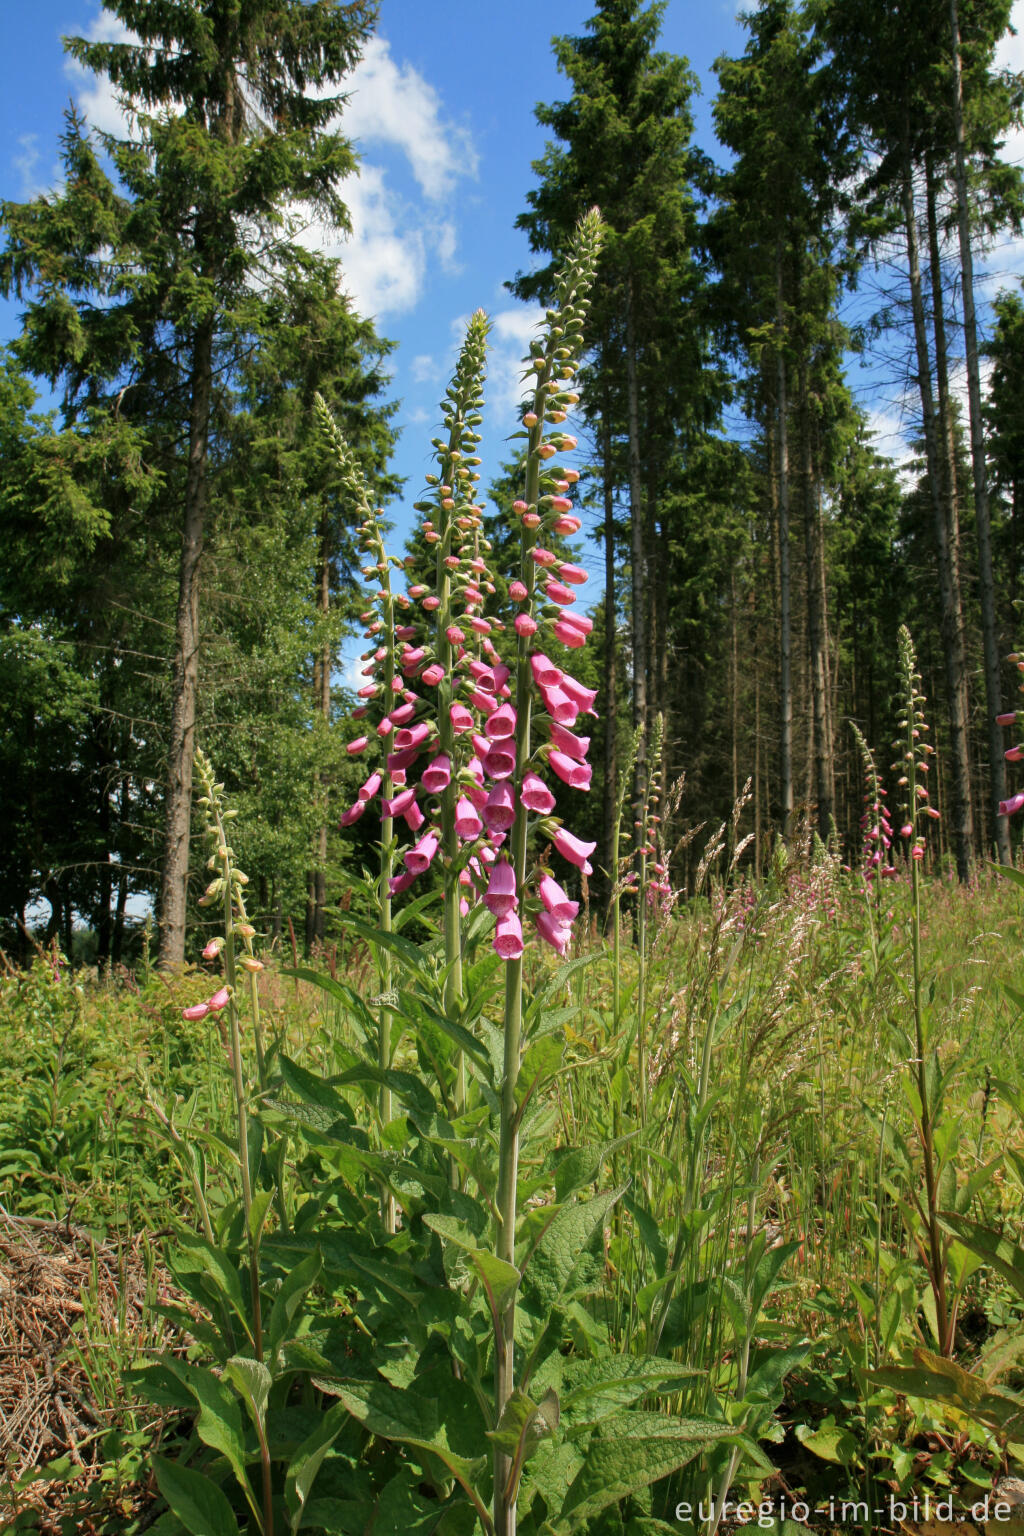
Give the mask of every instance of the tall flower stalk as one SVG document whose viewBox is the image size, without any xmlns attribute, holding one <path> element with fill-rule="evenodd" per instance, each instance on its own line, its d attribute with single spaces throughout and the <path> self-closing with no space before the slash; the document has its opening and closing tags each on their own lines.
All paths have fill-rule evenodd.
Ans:
<svg viewBox="0 0 1024 1536">
<path fill-rule="evenodd" d="M 923 1253 L 933 1293 L 940 1353 L 951 1353 L 956 1327 L 955 1305 L 951 1309 L 947 1292 L 947 1244 L 939 1220 L 940 1198 L 935 1134 L 939 1122 L 942 1088 L 939 1074 L 930 1067 L 922 985 L 920 866 L 925 854 L 924 819 L 938 820 L 940 813 L 931 806 L 926 782 L 934 749 L 923 739 L 928 730 L 922 707 L 924 703 L 912 640 L 906 625 L 900 627 L 898 642 L 902 710 L 897 741 L 898 759 L 892 766 L 903 794 L 901 836 L 908 842 L 911 867 L 911 906 L 912 1000 L 915 1034 L 914 1074 L 917 1103 L 914 1112 L 921 1144 L 925 1183 L 925 1244 Z"/>
<path fill-rule="evenodd" d="M 571 731 L 581 709 L 592 710 L 594 696 L 550 660 L 539 644 L 549 639 L 570 650 L 585 644 L 591 621 L 571 617 L 572 590 L 585 574 L 552 558 L 540 538 L 545 531 L 577 531 L 567 492 L 579 474 L 552 461 L 577 445 L 561 428 L 568 407 L 577 400 L 570 387 L 583 346 L 582 332 L 601 239 L 601 221 L 595 209 L 580 222 L 570 257 L 559 276 L 556 306 L 547 312 L 545 335 L 532 344 L 528 367 L 533 377 L 532 397 L 523 418 L 527 439 L 524 498 L 514 504 L 521 526 L 520 573 L 510 592 L 518 604 L 515 690 L 514 767 L 510 777 L 514 819 L 511 831 L 510 879 L 501 900 L 511 902 L 498 920 L 495 946 L 507 961 L 504 1019 L 504 1059 L 500 1108 L 497 1258 L 514 1265 L 520 1120 L 517 1090 L 523 1040 L 523 937 L 517 906 L 525 910 L 528 899 L 527 852 L 531 811 L 550 812 L 554 801 L 535 768 L 543 761 L 566 782 L 586 789 L 591 781 L 584 742 Z M 551 876 L 544 875 L 539 886 L 538 932 L 562 954 L 568 947 L 571 922 L 578 910 Z M 515 1294 L 513 1290 L 496 1325 L 495 1410 L 498 1424 L 515 1388 Z M 495 1536 L 515 1536 L 517 1487 L 512 1460 L 503 1450 L 495 1449 L 493 1509 Z M 578 840 L 550 819 L 540 824 L 561 856 L 587 872 L 594 845 Z M 549 739 L 534 752 L 532 730 L 536 692 Z M 550 572 L 539 592 L 540 572 Z"/>
</svg>

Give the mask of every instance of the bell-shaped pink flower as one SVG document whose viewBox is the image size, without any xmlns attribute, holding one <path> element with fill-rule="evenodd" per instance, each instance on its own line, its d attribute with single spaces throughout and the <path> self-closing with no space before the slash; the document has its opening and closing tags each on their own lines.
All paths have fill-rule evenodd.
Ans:
<svg viewBox="0 0 1024 1536">
<path fill-rule="evenodd" d="M 390 798 L 382 798 L 381 807 L 381 818 L 392 818 L 402 816 L 415 799 L 415 788 L 410 786 L 401 789 L 397 794 Z"/>
<path fill-rule="evenodd" d="M 546 710 L 554 721 L 570 727 L 574 725 L 579 713 L 579 705 L 560 684 L 550 687 L 542 687 L 540 691 Z"/>
<path fill-rule="evenodd" d="M 491 743 L 482 759 L 483 766 L 487 775 L 493 779 L 506 779 L 514 772 L 516 763 L 516 751 L 514 739 L 505 737 Z"/>
<path fill-rule="evenodd" d="M 1009 816 L 1018 813 L 1024 806 L 1024 793 L 1018 793 L 1007 800 L 999 803 L 998 814 Z"/>
<path fill-rule="evenodd" d="M 451 762 L 447 754 L 442 753 L 437 755 L 427 766 L 422 773 L 421 780 L 424 789 L 431 794 L 440 794 L 451 783 Z"/>
<path fill-rule="evenodd" d="M 531 670 L 535 682 L 540 688 L 552 687 L 560 683 L 563 675 L 561 670 L 551 662 L 547 656 L 540 652 L 531 653 L 530 660 Z"/>
<path fill-rule="evenodd" d="M 511 737 L 515 733 L 517 718 L 515 709 L 510 703 L 504 703 L 490 714 L 485 724 L 485 733 L 487 737 L 495 739 Z"/>
<path fill-rule="evenodd" d="M 569 923 L 577 916 L 580 904 L 571 900 L 558 882 L 548 875 L 543 875 L 539 883 L 538 892 L 547 912 L 559 923 Z"/>
<path fill-rule="evenodd" d="M 498 707 L 496 698 L 493 693 L 478 687 L 470 695 L 470 702 L 481 714 L 488 715 Z"/>
<path fill-rule="evenodd" d="M 414 833 L 418 832 L 425 822 L 425 818 L 417 802 L 414 800 L 404 809 L 403 818 L 410 831 Z"/>
<path fill-rule="evenodd" d="M 587 615 L 573 611 L 561 614 L 558 621 L 577 629 L 581 631 L 586 637 L 593 631 L 593 621 Z"/>
<path fill-rule="evenodd" d="M 555 798 L 550 789 L 536 773 L 528 771 L 524 774 L 520 795 L 521 802 L 529 810 L 544 814 L 548 813 L 554 808 Z"/>
<path fill-rule="evenodd" d="M 541 911 L 535 920 L 537 930 L 541 937 L 564 958 L 571 943 L 572 933 L 570 924 L 561 922 L 548 911 Z"/>
<path fill-rule="evenodd" d="M 585 570 L 576 565 L 569 563 L 564 563 L 558 567 L 557 575 L 561 581 L 573 584 L 583 584 L 589 580 L 589 575 Z"/>
<path fill-rule="evenodd" d="M 597 715 L 593 706 L 597 695 L 597 689 L 589 689 L 567 674 L 563 674 L 560 687 L 577 703 L 581 712 Z"/>
<path fill-rule="evenodd" d="M 552 521 L 551 526 L 554 531 L 563 535 L 572 535 L 580 531 L 582 525 L 579 517 L 574 514 L 561 514 Z"/>
<path fill-rule="evenodd" d="M 513 626 L 516 634 L 528 638 L 537 633 L 538 626 L 535 620 L 528 614 L 521 612 L 514 617 Z"/>
<path fill-rule="evenodd" d="M 346 828 L 354 824 L 358 821 L 365 811 L 367 802 L 357 799 L 357 801 L 341 815 L 339 822 L 339 828 Z"/>
<path fill-rule="evenodd" d="M 362 736 L 346 744 L 346 753 L 351 756 L 355 756 L 361 754 L 365 749 L 368 744 L 368 737 Z"/>
<path fill-rule="evenodd" d="M 996 723 L 1001 726 L 1009 726 L 1015 723 L 1017 716 L 1015 710 L 997 715 L 996 719 Z"/>
<path fill-rule="evenodd" d="M 381 787 L 382 780 L 380 772 L 374 772 L 367 779 L 358 791 L 358 800 L 363 801 L 368 801 L 374 798 Z"/>
<path fill-rule="evenodd" d="M 184 1020 L 189 1021 L 197 1021 L 202 1019 L 211 1011 L 208 1002 L 201 1002 L 183 1009 L 181 1015 Z"/>
<path fill-rule="evenodd" d="M 510 911 L 498 919 L 493 945 L 494 949 L 501 958 L 507 960 L 517 959 L 522 955 L 524 947 L 520 920 L 514 912 Z"/>
<path fill-rule="evenodd" d="M 507 832 L 515 822 L 515 799 L 513 790 L 509 781 L 505 779 L 495 784 L 489 794 L 483 810 L 483 820 L 490 832 Z"/>
<path fill-rule="evenodd" d="M 509 584 L 509 596 L 513 601 L 518 602 L 525 601 L 528 596 L 528 592 L 526 586 L 519 580 L 517 579 Z"/>
<path fill-rule="evenodd" d="M 568 624 L 564 618 L 560 618 L 553 623 L 553 632 L 557 640 L 568 648 L 582 648 L 586 643 L 586 636 L 584 632 Z"/>
<path fill-rule="evenodd" d="M 436 853 L 439 845 L 437 835 L 430 831 L 410 850 L 405 853 L 404 860 L 408 870 L 415 875 L 422 873 L 428 868 Z"/>
<path fill-rule="evenodd" d="M 390 717 L 394 725 L 399 726 L 403 726 L 406 722 L 412 718 L 415 712 L 415 704 L 405 703 L 391 710 Z"/>
<path fill-rule="evenodd" d="M 592 775 L 592 768 L 588 763 L 577 760 L 554 748 L 548 755 L 548 761 L 551 768 L 560 779 L 571 787 L 589 791 Z"/>
<path fill-rule="evenodd" d="M 208 1007 L 211 1012 L 218 1012 L 227 1006 L 230 999 L 230 990 L 226 985 L 215 993 L 208 1001 Z"/>
<path fill-rule="evenodd" d="M 552 841 L 558 852 L 570 862 L 584 870 L 590 857 L 596 848 L 596 842 L 586 842 L 574 836 L 563 827 L 557 827 L 552 836 Z"/>
<path fill-rule="evenodd" d="M 463 704 L 456 702 L 449 707 L 449 715 L 454 732 L 458 735 L 472 729 L 474 725 L 474 718 L 470 710 Z"/>
<path fill-rule="evenodd" d="M 514 911 L 518 903 L 514 869 L 503 857 L 494 863 L 491 869 L 487 889 L 483 898 L 484 903 L 492 914 L 499 918 Z"/>
<path fill-rule="evenodd" d="M 576 594 L 557 581 L 549 580 L 545 585 L 544 589 L 549 600 L 560 605 L 567 605 L 576 602 Z"/>
<path fill-rule="evenodd" d="M 391 895 L 397 895 L 409 888 L 417 876 L 417 871 L 407 870 L 389 878 L 389 890 Z"/>
<path fill-rule="evenodd" d="M 432 687 L 437 686 L 443 679 L 445 675 L 443 667 L 438 663 L 434 663 L 424 669 L 420 676 L 420 680 L 425 684 Z"/>
<path fill-rule="evenodd" d="M 403 752 L 412 748 L 417 748 L 424 743 L 430 734 L 431 727 L 427 722 L 423 721 L 413 727 L 399 730 L 396 734 L 394 741 L 395 752 Z"/>
<path fill-rule="evenodd" d="M 455 816 L 455 828 L 458 835 L 462 838 L 467 840 L 474 839 L 479 836 L 482 830 L 482 823 L 481 818 L 472 800 L 465 793 L 459 799 L 456 805 Z"/>
<path fill-rule="evenodd" d="M 478 660 L 474 659 L 469 664 L 469 670 L 477 686 L 486 692 L 493 693 L 496 687 L 493 667 L 489 666 Z"/>
<path fill-rule="evenodd" d="M 591 738 L 578 736 L 574 734 L 553 720 L 550 727 L 552 744 L 559 750 L 571 757 L 581 761 L 585 759 L 589 750 Z"/>
<path fill-rule="evenodd" d="M 220 937 L 216 937 L 209 940 L 202 950 L 203 959 L 211 960 L 217 958 L 224 945 L 224 940 Z"/>
</svg>

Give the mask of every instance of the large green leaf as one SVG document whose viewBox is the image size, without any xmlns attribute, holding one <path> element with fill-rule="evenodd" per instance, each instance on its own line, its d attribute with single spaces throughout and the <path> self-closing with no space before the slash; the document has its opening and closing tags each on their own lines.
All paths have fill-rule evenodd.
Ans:
<svg viewBox="0 0 1024 1536">
<path fill-rule="evenodd" d="M 625 1408 L 645 1396 L 678 1390 L 682 1383 L 700 1374 L 695 1368 L 653 1356 L 636 1356 L 623 1354 L 606 1356 L 592 1361 L 567 1363 L 563 1373 L 562 1410 L 566 1429 L 571 1432 L 605 1417 L 614 1410 Z"/>
<path fill-rule="evenodd" d="M 248 1357 L 234 1356 L 225 1365 L 224 1374 L 234 1385 L 245 1401 L 254 1423 L 259 1426 L 264 1426 L 266 1409 L 272 1384 L 271 1374 L 264 1363 Z"/>
<path fill-rule="evenodd" d="M 559 1521 L 575 1525 L 594 1516 L 602 1509 L 671 1474 L 732 1433 L 729 1427 L 700 1419 L 677 1419 L 653 1413 L 634 1412 L 615 1416 L 605 1421 L 589 1444 L 583 1468 L 568 1489 L 559 1514 Z"/>
<path fill-rule="evenodd" d="M 589 1201 L 562 1206 L 556 1213 L 540 1239 L 533 1253 L 521 1267 L 531 1293 L 543 1310 L 552 1310 L 570 1290 L 578 1269 L 580 1259 L 610 1210 L 624 1190 L 600 1194 Z"/>
<path fill-rule="evenodd" d="M 296 1313 L 304 1297 L 319 1278 L 323 1265 L 322 1256 L 318 1250 L 300 1260 L 285 1276 L 274 1300 L 267 1326 L 267 1338 L 270 1351 L 276 1352 L 286 1336 Z"/>
<path fill-rule="evenodd" d="M 1016 1441 L 1024 1440 L 1024 1396 L 989 1384 L 984 1378 L 967 1371 L 953 1361 L 918 1347 L 913 1353 L 914 1367 L 882 1369 L 868 1373 L 870 1379 L 908 1396 L 923 1398 L 954 1406 L 987 1426 Z"/>
<path fill-rule="evenodd" d="M 315 1429 L 300 1445 L 292 1457 L 287 1470 L 285 1482 L 285 1500 L 290 1530 L 294 1533 L 298 1531 L 313 1482 L 326 1456 L 347 1420 L 348 1410 L 340 1403 L 336 1403 L 323 1417 Z"/>
<path fill-rule="evenodd" d="M 230 1504 L 222 1489 L 208 1477 L 181 1464 L 156 1455 L 151 1460 L 160 1492 L 174 1514 L 191 1536 L 239 1536 L 239 1526 Z"/>
<path fill-rule="evenodd" d="M 942 1226 L 955 1235 L 970 1250 L 999 1273 L 1012 1286 L 1019 1296 L 1024 1297 L 1024 1251 L 1010 1239 L 993 1230 L 962 1216 L 944 1212 L 940 1218 Z"/>
</svg>

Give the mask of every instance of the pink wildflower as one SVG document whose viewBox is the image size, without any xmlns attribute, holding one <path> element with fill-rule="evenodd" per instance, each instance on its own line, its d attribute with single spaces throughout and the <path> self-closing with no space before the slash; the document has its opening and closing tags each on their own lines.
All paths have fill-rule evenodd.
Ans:
<svg viewBox="0 0 1024 1536">
<path fill-rule="evenodd" d="M 472 800 L 466 795 L 461 795 L 457 803 L 455 813 L 455 828 L 459 836 L 466 839 L 474 839 L 479 836 L 482 829 L 482 821 Z"/>
<path fill-rule="evenodd" d="M 571 925 L 561 922 L 548 911 L 542 911 L 535 919 L 537 931 L 544 940 L 555 949 L 560 956 L 564 958 L 570 946 L 572 935 Z"/>
<path fill-rule="evenodd" d="M 998 814 L 1009 816 L 1015 814 L 1024 808 L 1024 792 L 1014 795 L 1009 799 L 999 803 Z"/>
<path fill-rule="evenodd" d="M 440 754 L 431 761 L 423 772 L 421 779 L 424 788 L 431 794 L 439 794 L 451 783 L 451 762 L 447 754 Z"/>
<path fill-rule="evenodd" d="M 529 637 L 536 633 L 538 627 L 536 621 L 529 615 L 525 613 L 518 613 L 515 617 L 513 626 L 517 635 Z"/>
<path fill-rule="evenodd" d="M 551 768 L 562 781 L 574 788 L 589 790 L 592 776 L 592 770 L 589 764 L 579 761 L 554 748 L 548 755 L 548 761 Z"/>
<path fill-rule="evenodd" d="M 427 834 L 410 850 L 405 853 L 404 860 L 408 870 L 413 874 L 421 874 L 428 868 L 438 849 L 438 837 L 432 832 Z"/>
<path fill-rule="evenodd" d="M 505 703 L 491 713 L 485 724 L 485 733 L 488 738 L 503 738 L 512 736 L 515 731 L 517 718 L 515 709 L 511 704 Z"/>
<path fill-rule="evenodd" d="M 502 959 L 508 960 L 517 959 L 523 952 L 524 947 L 520 920 L 514 912 L 508 912 L 498 920 L 493 945 L 494 949 Z"/>
<path fill-rule="evenodd" d="M 579 904 L 569 899 L 561 885 L 548 875 L 542 875 L 539 885 L 538 892 L 546 910 L 559 923 L 570 923 L 578 915 Z"/>
<path fill-rule="evenodd" d="M 483 810 L 483 819 L 489 831 L 505 832 L 511 828 L 515 820 L 515 801 L 512 785 L 505 779 L 494 785 L 489 794 Z"/>
<path fill-rule="evenodd" d="M 585 759 L 589 750 L 591 738 L 578 736 L 574 734 L 553 720 L 551 726 L 551 741 L 555 747 L 569 756 L 581 761 Z"/>
<path fill-rule="evenodd" d="M 558 852 L 570 862 L 581 868 L 585 868 L 590 856 L 596 850 L 596 842 L 586 842 L 574 836 L 563 827 L 557 827 L 552 836 L 553 843 Z"/>
<path fill-rule="evenodd" d="M 483 898 L 484 903 L 492 914 L 499 918 L 513 912 L 518 903 L 514 869 L 503 857 L 491 867 L 487 890 Z"/>
<path fill-rule="evenodd" d="M 520 797 L 523 805 L 529 810 L 545 814 L 551 811 L 555 804 L 555 798 L 551 791 L 541 778 L 536 773 L 528 772 L 523 777 Z"/>
<path fill-rule="evenodd" d="M 354 756 L 361 754 L 365 749 L 368 744 L 368 737 L 362 736 L 348 743 L 346 749 L 347 755 Z"/>
</svg>

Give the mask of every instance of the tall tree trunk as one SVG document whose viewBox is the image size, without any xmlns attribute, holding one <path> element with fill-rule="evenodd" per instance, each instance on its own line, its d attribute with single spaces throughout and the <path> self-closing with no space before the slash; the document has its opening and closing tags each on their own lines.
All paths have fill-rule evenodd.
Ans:
<svg viewBox="0 0 1024 1536">
<path fill-rule="evenodd" d="M 972 465 L 979 572 L 979 595 L 982 619 L 992 813 L 995 820 L 998 861 L 1004 865 L 1012 862 L 1008 818 L 994 815 L 999 802 L 1006 799 L 1006 773 L 1001 730 L 995 720 L 1001 709 L 1000 661 L 992 561 L 991 530 L 979 366 L 973 266 L 965 157 L 961 52 L 957 0 L 950 0 L 950 12 L 954 81 L 953 100 L 958 231 L 962 285 L 965 346 L 967 366 Z"/>
<path fill-rule="evenodd" d="M 941 465 L 920 267 L 908 120 L 904 129 L 903 182 L 902 191 L 918 381 L 922 410 L 927 469 L 932 493 L 937 552 L 954 789 L 954 825 L 957 870 L 961 881 L 968 880 L 973 854 L 973 825 L 966 704 L 966 663 L 958 577 L 951 560 L 946 513 L 941 492 Z"/>
<path fill-rule="evenodd" d="M 631 534 L 632 598 L 633 729 L 644 727 L 644 734 L 639 741 L 634 772 L 634 792 L 638 806 L 646 791 L 647 757 L 646 730 L 647 714 L 646 545 L 646 517 L 641 480 L 637 347 L 633 287 L 630 279 L 626 297 L 626 357 L 628 458 Z"/>
<path fill-rule="evenodd" d="M 198 673 L 200 568 L 205 526 L 209 428 L 212 396 L 214 321 L 212 316 L 199 323 L 194 337 L 190 383 L 189 443 L 176 618 L 168 760 L 165 847 L 159 902 L 159 965 L 164 968 L 180 966 L 184 960 L 187 893 Z"/>
<path fill-rule="evenodd" d="M 807 629 L 813 728 L 814 794 L 817 804 L 817 826 L 823 842 L 829 838 L 834 812 L 834 767 L 829 717 L 828 641 L 825 602 L 821 517 L 820 481 L 815 454 L 815 435 L 805 368 L 800 369 L 800 404 L 802 427 L 805 556 L 807 571 Z"/>
<path fill-rule="evenodd" d="M 604 862 L 608 877 L 608 898 L 610 902 L 618 871 L 613 868 L 614 824 L 617 812 L 618 764 L 616 718 L 617 694 L 617 629 L 613 468 L 610 413 L 606 408 L 602 423 L 602 457 L 605 563 L 603 690 L 604 706 L 604 774 L 602 815 Z"/>
<path fill-rule="evenodd" d="M 785 329 L 783 303 L 783 261 L 781 243 L 776 247 L 776 314 L 777 336 L 776 364 L 777 494 L 778 530 L 780 686 L 780 739 L 779 743 L 780 799 L 783 838 L 788 840 L 792 831 L 794 803 L 792 726 L 793 721 L 791 607 L 789 536 L 789 489 L 787 376 L 784 346 Z"/>
</svg>

